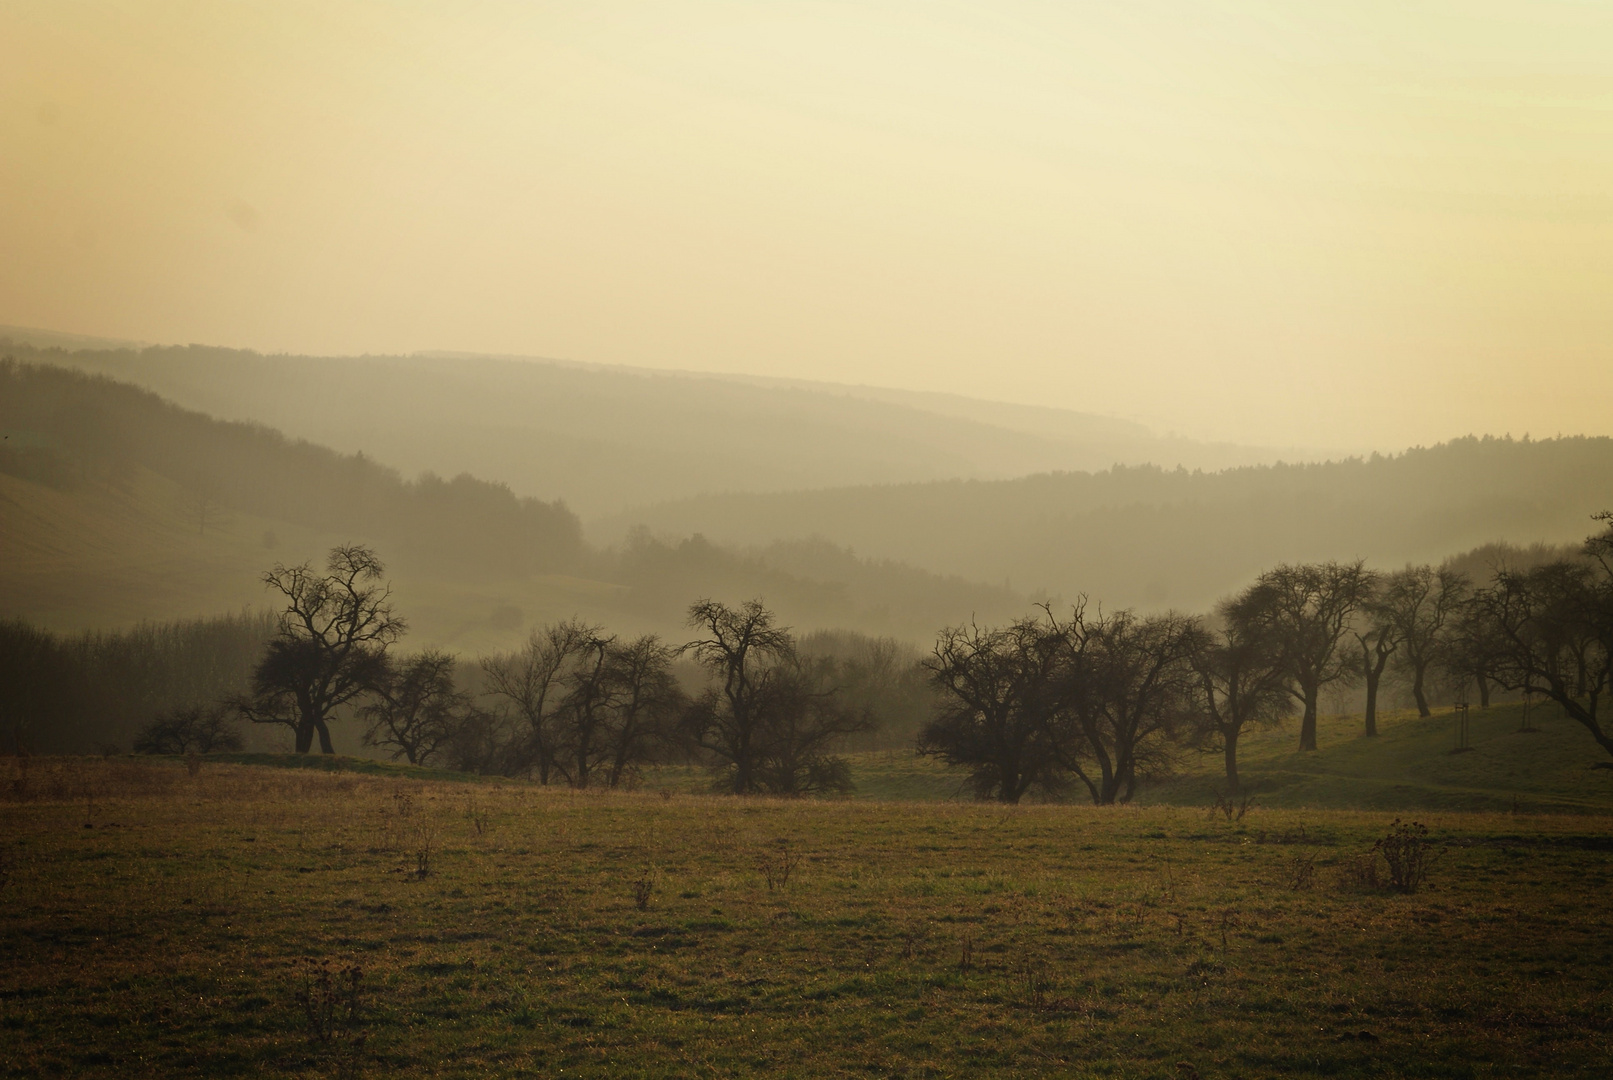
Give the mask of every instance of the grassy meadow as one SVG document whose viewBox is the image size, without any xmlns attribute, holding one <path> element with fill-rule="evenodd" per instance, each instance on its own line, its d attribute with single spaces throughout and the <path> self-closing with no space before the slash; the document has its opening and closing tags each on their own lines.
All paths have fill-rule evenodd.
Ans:
<svg viewBox="0 0 1613 1080">
<path fill-rule="evenodd" d="M 1240 819 L 1173 804 L 1109 808 L 863 799 L 784 802 L 668 792 L 582 793 L 385 770 L 287 769 L 225 760 L 39 759 L 0 761 L 0 1072 L 7 1076 L 1004 1076 L 1231 1077 L 1604 1075 L 1613 1054 L 1613 937 L 1606 928 L 1613 840 L 1606 817 L 1565 813 L 1419 811 L 1439 855 L 1425 887 L 1408 894 L 1370 883 L 1383 859 L 1364 862 L 1395 813 L 1256 806 Z"/>
</svg>

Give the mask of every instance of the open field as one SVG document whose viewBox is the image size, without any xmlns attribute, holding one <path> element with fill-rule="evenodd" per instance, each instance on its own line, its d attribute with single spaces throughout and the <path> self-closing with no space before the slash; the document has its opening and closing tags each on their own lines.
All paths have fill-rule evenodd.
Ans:
<svg viewBox="0 0 1613 1080">
<path fill-rule="evenodd" d="M 1440 812 L 1422 817 L 1443 851 L 1427 888 L 1407 895 L 1350 881 L 1350 868 L 1390 826 L 1391 813 L 1254 808 L 1241 822 L 1173 806 L 1108 809 L 871 801 L 787 802 L 648 793 L 604 794 L 219 763 L 85 759 L 0 761 L 1 912 L 0 1069 L 8 1076 L 249 1075 L 1094 1075 L 1146 1077 L 1603 1075 L 1613 1053 L 1613 940 L 1605 927 L 1613 840 L 1605 818 Z M 340 970 L 359 967 L 357 1011 L 348 1019 Z M 309 961 L 337 974 L 326 994 Z"/>
</svg>

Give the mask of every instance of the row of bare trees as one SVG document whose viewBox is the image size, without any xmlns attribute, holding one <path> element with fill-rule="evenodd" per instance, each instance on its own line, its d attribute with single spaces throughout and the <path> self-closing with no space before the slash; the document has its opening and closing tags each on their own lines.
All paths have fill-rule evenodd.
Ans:
<svg viewBox="0 0 1613 1080">
<path fill-rule="evenodd" d="M 1048 793 L 1080 787 L 1099 805 L 1129 800 L 1140 780 L 1187 746 L 1222 752 L 1229 786 L 1238 788 L 1237 747 L 1246 731 L 1299 712 L 1301 750 L 1315 750 L 1322 692 L 1340 683 L 1365 685 L 1365 735 L 1376 735 L 1380 682 L 1392 665 L 1405 675 L 1420 715 L 1430 716 L 1429 685 L 1434 676 L 1474 686 L 1487 707 L 1492 687 L 1543 696 L 1557 703 L 1613 755 L 1613 736 L 1603 729 L 1597 712 L 1613 678 L 1613 515 L 1602 514 L 1607 531 L 1588 539 L 1581 554 L 1525 569 L 1498 567 L 1482 587 L 1454 569 L 1417 566 L 1382 575 L 1357 562 L 1278 566 L 1205 617 L 1091 612 L 1084 600 L 1063 620 L 1050 608 L 1001 628 L 957 627 L 943 631 L 927 664 L 943 705 L 920 735 L 920 750 L 970 769 L 977 795 L 1014 803 L 1035 786 Z"/>
<path fill-rule="evenodd" d="M 1223 753 L 1228 784 L 1238 788 L 1238 742 L 1250 730 L 1299 712 L 1301 750 L 1315 750 L 1321 696 L 1341 683 L 1365 686 L 1365 735 L 1375 735 L 1381 683 L 1390 669 L 1404 675 L 1421 715 L 1429 716 L 1431 679 L 1472 684 L 1486 706 L 1493 688 L 1546 696 L 1613 754 L 1598 711 L 1613 678 L 1613 515 L 1580 553 L 1524 569 L 1500 567 L 1480 586 L 1455 569 L 1414 566 L 1383 575 L 1358 562 L 1282 565 L 1204 616 L 1093 611 L 1083 600 L 1064 618 L 1049 607 L 1003 627 L 960 626 L 943 630 L 925 667 L 937 698 L 934 714 L 919 730 L 919 749 L 969 769 L 978 795 L 1013 803 L 1030 791 L 1083 790 L 1097 804 L 1124 802 L 1186 746 Z M 252 691 L 233 703 L 244 718 L 291 728 L 297 752 L 333 752 L 329 720 L 344 709 L 365 720 L 365 741 L 417 764 L 434 762 L 585 787 L 622 785 L 646 762 L 700 759 L 716 767 L 724 790 L 791 794 L 845 789 L 850 781 L 836 747 L 876 725 L 870 709 L 849 703 L 833 661 L 803 656 L 793 635 L 757 600 L 733 607 L 706 599 L 688 609 L 695 639 L 674 647 L 652 635 L 628 640 L 576 619 L 538 630 L 514 653 L 485 658 L 472 671 L 473 689 L 456 658 L 436 650 L 400 657 L 392 650 L 407 628 L 393 609 L 375 552 L 352 545 L 333 550 L 323 575 L 307 565 L 273 568 L 264 581 L 286 601 L 277 628 L 253 674 Z"/>
<path fill-rule="evenodd" d="M 759 600 L 733 606 L 703 599 L 688 610 L 695 639 L 674 648 L 652 634 L 628 640 L 576 618 L 539 629 L 515 652 L 483 658 L 472 672 L 480 693 L 467 689 L 458 659 L 435 649 L 399 657 L 394 647 L 408 629 L 392 605 L 383 566 L 373 550 L 358 545 L 333 548 L 322 574 L 309 565 L 274 567 L 263 579 L 285 602 L 275 632 L 253 673 L 251 692 L 231 702 L 245 720 L 290 728 L 296 752 L 334 753 L 330 723 L 339 712 L 352 712 L 364 722 L 364 742 L 415 764 L 441 763 L 477 772 L 516 775 L 582 788 L 623 786 L 648 762 L 700 758 L 716 766 L 720 787 L 738 793 L 798 794 L 849 788 L 847 764 L 833 752 L 842 740 L 874 726 L 870 713 L 848 703 L 838 689 L 832 663 L 802 657 L 793 636 Z"/>
</svg>

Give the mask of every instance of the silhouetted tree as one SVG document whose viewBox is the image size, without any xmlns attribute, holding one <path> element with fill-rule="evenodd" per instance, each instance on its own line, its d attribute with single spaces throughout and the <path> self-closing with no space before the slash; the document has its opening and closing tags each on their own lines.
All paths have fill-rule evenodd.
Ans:
<svg viewBox="0 0 1613 1080">
<path fill-rule="evenodd" d="M 1487 667 L 1498 683 L 1508 689 L 1545 695 L 1585 728 L 1603 749 L 1613 755 L 1613 736 L 1600 723 L 1599 708 L 1604 696 L 1613 690 L 1613 512 L 1595 517 L 1609 527 L 1586 541 L 1583 560 L 1558 560 L 1523 571 L 1502 570 L 1491 587 L 1479 591 L 1473 605 L 1485 624 L 1483 638 L 1495 643 Z"/>
<path fill-rule="evenodd" d="M 1235 617 L 1236 602 L 1221 604 L 1222 627 L 1207 638 L 1190 660 L 1199 679 L 1201 733 L 1221 743 L 1229 791 L 1236 792 L 1241 786 L 1237 763 L 1237 745 L 1242 734 L 1251 727 L 1279 721 L 1289 701 L 1281 647 L 1266 625 L 1245 623 Z"/>
<path fill-rule="evenodd" d="M 1316 750 L 1316 728 L 1321 688 L 1349 675 L 1349 668 L 1339 654 L 1339 645 L 1355 612 L 1371 596 L 1376 577 L 1358 560 L 1351 563 L 1285 564 L 1261 574 L 1254 585 L 1234 601 L 1232 613 L 1241 623 L 1266 627 L 1279 643 L 1290 692 L 1303 706 L 1300 740 L 1300 750 Z"/>
<path fill-rule="evenodd" d="M 241 733 L 231 722 L 229 707 L 225 706 L 197 706 L 176 710 L 151 722 L 135 738 L 132 749 L 136 754 L 184 754 L 240 751 L 243 745 Z"/>
<path fill-rule="evenodd" d="M 1052 742 L 1052 719 L 1058 703 L 1057 675 L 1065 658 L 1059 627 L 1049 618 L 1022 618 L 1003 628 L 983 629 L 974 624 L 943 629 L 925 665 L 942 700 L 936 716 L 920 730 L 918 751 L 969 770 L 975 797 L 1016 805 L 1034 785 L 1053 791 L 1060 787 L 1061 771 Z"/>
<path fill-rule="evenodd" d="M 367 724 L 363 743 L 391 750 L 393 758 L 403 757 L 412 765 L 426 765 L 460 735 L 462 728 L 475 720 L 477 711 L 469 694 L 457 688 L 455 681 L 456 658 L 438 650 L 427 650 L 399 662 L 387 659 L 373 688 L 374 695 L 358 712 Z"/>
<path fill-rule="evenodd" d="M 1445 655 L 1451 631 L 1471 590 L 1466 576 L 1454 570 L 1420 566 L 1409 566 L 1385 577 L 1381 591 L 1372 604 L 1373 615 L 1392 628 L 1400 646 L 1401 664 L 1410 675 L 1413 695 L 1421 718 L 1432 715 L 1425 692 L 1425 680 L 1428 670 Z"/>
<path fill-rule="evenodd" d="M 690 607 L 688 623 L 702 635 L 682 648 L 704 667 L 715 684 L 690 706 L 685 725 L 690 739 L 717 759 L 725 778 L 724 787 L 736 794 L 758 793 L 795 794 L 848 788 L 850 779 L 845 765 L 828 752 L 844 737 L 867 728 L 868 719 L 840 705 L 832 688 L 824 686 L 800 662 L 789 629 L 776 626 L 774 615 L 755 599 L 734 607 L 703 599 Z"/>
<path fill-rule="evenodd" d="M 1078 605 L 1069 621 L 1056 629 L 1063 648 L 1057 682 L 1053 743 L 1058 762 L 1084 784 L 1096 805 L 1130 802 L 1140 777 L 1168 765 L 1171 747 L 1191 725 L 1199 677 L 1193 665 L 1205 648 L 1206 636 L 1197 619 L 1175 613 L 1141 617 L 1124 610 L 1107 615 L 1090 616 Z"/>
<path fill-rule="evenodd" d="M 654 760 L 675 742 L 677 721 L 686 713 L 688 701 L 671 670 L 675 652 L 654 635 L 646 635 L 630 642 L 614 644 L 609 654 L 607 677 L 612 695 L 610 723 L 607 732 L 607 783 L 614 789 L 629 779 L 640 764 Z"/>
<path fill-rule="evenodd" d="M 560 729 L 570 687 L 564 685 L 564 674 L 577 658 L 589 652 L 600 629 L 575 618 L 535 630 L 517 653 L 484 658 L 481 665 L 488 693 L 500 698 L 512 712 L 520 733 L 511 740 L 505 762 L 505 770 L 514 774 L 534 773 L 541 784 L 548 784 L 552 778 L 565 775 L 560 767 L 563 733 Z"/>
<path fill-rule="evenodd" d="M 1400 644 L 1399 630 L 1382 603 L 1380 590 L 1375 589 L 1373 596 L 1364 603 L 1359 617 L 1350 629 L 1360 649 L 1356 665 L 1365 685 L 1364 722 L 1364 735 L 1371 737 L 1377 736 L 1377 709 L 1382 676 Z"/>
<path fill-rule="evenodd" d="M 294 731 L 296 753 L 308 753 L 317 733 L 322 754 L 334 754 L 328 724 L 334 713 L 372 692 L 384 677 L 386 650 L 404 634 L 407 624 L 392 611 L 389 588 L 379 584 L 385 568 L 373 550 L 359 544 L 335 547 L 328 556 L 325 575 L 317 574 L 308 563 L 292 567 L 278 564 L 264 575 L 264 583 L 285 599 L 276 634 L 253 673 L 251 696 L 235 703 L 241 714 L 254 723 L 285 725 Z"/>
<path fill-rule="evenodd" d="M 1496 680 L 1495 668 L 1505 644 L 1497 633 L 1494 621 L 1487 617 L 1482 589 L 1471 595 L 1456 614 L 1442 658 L 1444 669 L 1459 680 L 1472 680 L 1478 692 L 1481 709 L 1489 709 L 1491 702 L 1492 685 Z"/>
</svg>

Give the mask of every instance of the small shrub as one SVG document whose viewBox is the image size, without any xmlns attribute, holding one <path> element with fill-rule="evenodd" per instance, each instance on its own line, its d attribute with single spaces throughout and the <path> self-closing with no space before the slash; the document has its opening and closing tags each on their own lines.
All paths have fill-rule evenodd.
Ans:
<svg viewBox="0 0 1613 1080">
<path fill-rule="evenodd" d="M 221 706 L 180 709 L 159 717 L 143 728 L 132 744 L 136 754 L 158 754 L 171 755 L 200 754 L 241 750 L 245 743 L 228 710 Z"/>
<path fill-rule="evenodd" d="M 1418 822 L 1402 822 L 1396 818 L 1387 835 L 1374 844 L 1373 853 L 1381 854 L 1388 869 L 1390 887 L 1409 895 L 1426 883 L 1429 872 L 1444 852 L 1428 839 L 1428 827 Z"/>
<path fill-rule="evenodd" d="M 1027 953 L 1021 957 L 1014 971 L 1016 981 L 1024 995 L 1027 1005 L 1034 1009 L 1042 1009 L 1047 1005 L 1049 992 L 1053 984 L 1049 966 L 1044 958 Z"/>
<path fill-rule="evenodd" d="M 781 890 L 785 888 L 793 871 L 801 861 L 800 853 L 792 849 L 788 841 L 780 839 L 773 847 L 763 849 L 757 858 L 757 868 L 763 874 L 769 891 Z"/>
<path fill-rule="evenodd" d="M 648 909 L 657 881 L 657 871 L 652 867 L 646 866 L 639 878 L 632 883 L 631 889 L 635 906 L 640 912 Z"/>
<path fill-rule="evenodd" d="M 425 880 L 431 872 L 431 861 L 435 852 L 438 833 L 437 822 L 429 815 L 421 815 L 410 831 L 410 845 L 416 864 L 414 876 L 419 880 Z"/>
<path fill-rule="evenodd" d="M 1290 887 L 1293 891 L 1303 891 L 1311 888 L 1315 878 L 1315 855 L 1306 853 L 1293 855 L 1288 868 L 1288 879 Z"/>
<path fill-rule="evenodd" d="M 1240 925 L 1240 921 L 1236 912 L 1231 908 L 1220 911 L 1218 919 L 1223 957 L 1227 953 L 1229 944 L 1229 932 Z"/>
<path fill-rule="evenodd" d="M 1376 850 L 1347 859 L 1339 868 L 1337 876 L 1337 884 L 1342 890 L 1363 891 L 1374 891 L 1382 888 L 1382 880 L 1378 855 Z"/>
<path fill-rule="evenodd" d="M 1239 797 L 1234 794 L 1218 792 L 1209 812 L 1209 817 L 1213 820 L 1219 811 L 1227 821 L 1241 821 L 1248 811 L 1256 806 L 1253 794 L 1245 794 Z"/>
<path fill-rule="evenodd" d="M 363 1029 L 362 1002 L 361 995 L 363 972 L 359 966 L 352 965 L 333 971 L 325 960 L 309 962 L 303 968 L 301 986 L 292 995 L 304 1012 L 306 1033 L 311 1041 L 335 1052 L 338 1076 L 357 1076 L 361 1069 L 367 1033 Z"/>
</svg>

